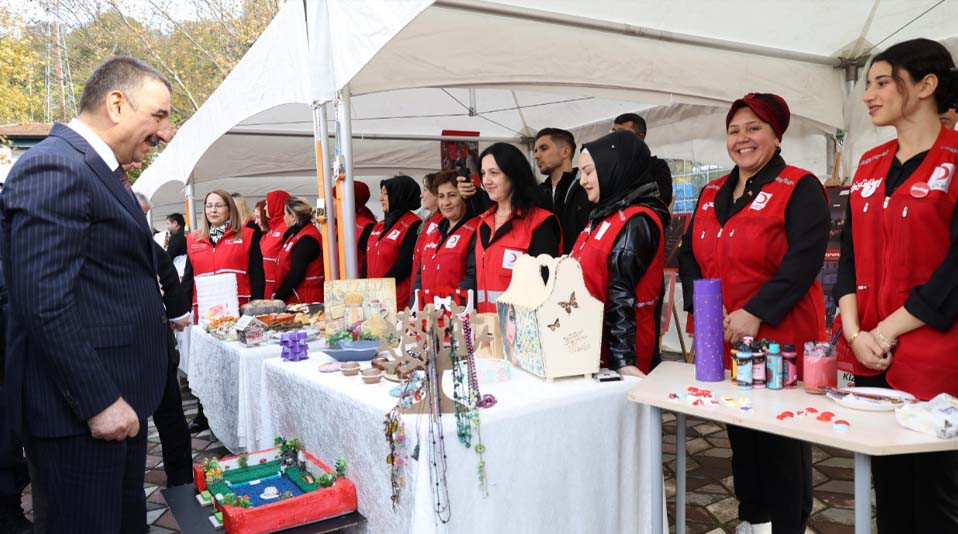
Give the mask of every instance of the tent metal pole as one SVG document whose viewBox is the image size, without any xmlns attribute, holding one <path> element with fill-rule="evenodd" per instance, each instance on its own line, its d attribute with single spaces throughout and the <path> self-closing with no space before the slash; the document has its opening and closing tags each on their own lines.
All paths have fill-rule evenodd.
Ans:
<svg viewBox="0 0 958 534">
<path fill-rule="evenodd" d="M 471 136 L 462 136 L 406 134 L 367 134 L 357 133 L 351 135 L 352 139 L 365 140 L 408 141 L 462 141 L 492 143 L 496 142 L 517 143 L 521 142 L 522 138 L 513 137 Z M 239 130 L 233 129 L 223 135 L 238 136 L 281 137 L 299 138 L 310 137 L 314 134 L 306 132 L 288 132 L 261 130 Z M 333 138 L 336 134 L 330 133 L 328 137 Z"/>
<path fill-rule="evenodd" d="M 841 67 L 841 58 L 820 55 L 748 44 L 695 35 L 685 34 L 657 29 L 557 13 L 549 11 L 502 5 L 480 0 L 436 0 L 435 5 L 444 8 L 553 24 L 662 41 L 769 57 L 837 67 Z"/>
<path fill-rule="evenodd" d="M 187 217 L 187 224 L 190 230 L 196 230 L 199 226 L 196 220 L 196 216 L 194 192 L 194 188 L 193 184 L 194 178 L 192 172 L 186 185 L 186 189 Z"/>
<path fill-rule="evenodd" d="M 314 142 L 316 153 L 316 168 L 318 192 L 317 201 L 317 215 L 323 239 L 323 256 L 325 279 L 330 280 L 336 280 L 340 278 L 338 259 L 337 234 L 337 222 L 332 177 L 330 173 L 329 152 L 328 120 L 324 103 L 314 102 L 312 107 Z"/>
<path fill-rule="evenodd" d="M 339 131 L 342 135 L 340 145 L 344 159 L 345 173 L 345 179 L 342 188 L 341 202 L 342 208 L 342 229 L 343 241 L 341 245 L 345 258 L 346 278 L 353 279 L 358 278 L 356 224 L 352 145 L 351 112 L 351 94 L 348 84 L 339 92 L 343 112 L 336 115 L 339 123 Z"/>
</svg>

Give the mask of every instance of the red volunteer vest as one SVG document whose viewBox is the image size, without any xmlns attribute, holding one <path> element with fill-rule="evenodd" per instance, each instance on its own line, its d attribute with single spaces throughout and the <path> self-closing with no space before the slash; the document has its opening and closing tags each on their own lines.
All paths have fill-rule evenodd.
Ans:
<svg viewBox="0 0 958 534">
<path fill-rule="evenodd" d="M 729 312 L 742 308 L 777 271 L 788 248 L 788 242 L 785 230 L 785 210 L 795 186 L 801 178 L 811 173 L 798 167 L 786 166 L 775 180 L 763 186 L 761 192 L 743 209 L 728 219 L 723 228 L 715 214 L 714 201 L 718 191 L 727 179 L 727 175 L 708 184 L 702 191 L 694 221 L 692 235 L 693 254 L 702 271 L 704 278 L 721 278 L 724 305 Z M 820 283 L 816 280 L 778 326 L 762 323 L 756 338 L 768 338 L 782 344 L 792 344 L 801 348 L 806 341 L 819 341 L 825 339 L 824 310 L 824 295 Z M 730 367 L 730 349 L 726 343 L 725 366 Z M 799 357 L 798 370 L 801 379 L 803 364 Z"/>
<path fill-rule="evenodd" d="M 423 223 L 422 231 L 417 239 L 414 252 L 413 261 L 412 280 L 414 281 L 415 274 L 420 271 L 422 261 L 423 249 L 427 242 L 438 235 L 438 228 L 439 224 L 443 219 L 442 215 L 437 211 Z"/>
<path fill-rule="evenodd" d="M 489 245 L 489 249 L 484 247 L 481 239 L 476 239 L 475 254 L 477 288 L 476 307 L 478 313 L 496 313 L 496 299 L 507 289 L 511 279 L 513 266 L 517 258 L 528 252 L 533 233 L 545 220 L 556 217 L 551 212 L 532 206 L 523 217 L 516 217 L 515 211 L 506 222 L 513 221 L 510 231 Z M 494 213 L 497 207 L 494 205 L 479 217 L 479 226 L 488 226 L 491 235 L 495 233 Z"/>
<path fill-rule="evenodd" d="M 635 310 L 636 332 L 635 343 L 636 365 L 644 373 L 649 373 L 651 369 L 652 357 L 659 340 L 655 327 L 655 310 L 663 282 L 664 274 L 664 234 L 660 218 L 654 211 L 646 207 L 632 206 L 609 215 L 595 228 L 588 226 L 582 231 L 574 245 L 570 255 L 579 261 L 583 271 L 586 286 L 593 297 L 606 303 L 610 275 L 608 265 L 611 252 L 618 235 L 629 220 L 640 214 L 646 214 L 653 220 L 660 236 L 659 243 L 655 258 L 635 287 Z M 607 343 L 602 342 L 602 368 L 608 365 L 608 352 Z"/>
<path fill-rule="evenodd" d="M 357 242 L 357 265 L 361 266 L 366 265 L 366 248 L 359 249 L 358 245 L 363 233 L 367 226 L 374 226 L 377 221 L 362 214 L 358 213 L 356 215 L 356 227 L 355 234 Z"/>
<path fill-rule="evenodd" d="M 243 227 L 241 242 L 230 227 L 220 239 L 216 247 L 213 247 L 209 238 L 199 240 L 195 231 L 187 235 L 187 253 L 195 278 L 217 274 L 234 273 L 237 279 L 237 292 L 240 305 L 249 302 L 251 294 L 248 267 L 250 259 L 250 248 L 254 232 L 251 228 Z M 194 308 L 198 302 L 195 283 L 192 300 Z"/>
<path fill-rule="evenodd" d="M 283 244 L 283 235 L 288 227 L 284 224 L 279 228 L 271 228 L 261 236 L 260 243 L 260 247 L 263 258 L 264 277 L 265 279 L 264 294 L 267 298 L 271 297 L 276 288 L 279 284 L 278 279 L 278 256 Z"/>
<path fill-rule="evenodd" d="M 886 143 L 864 154 L 857 169 L 850 194 L 857 291 L 857 301 L 861 330 L 870 331 L 882 320 L 903 305 L 914 287 L 926 283 L 945 258 L 950 240 L 950 229 L 958 195 L 958 186 L 953 179 L 958 158 L 958 133 L 943 128 L 923 162 L 907 180 L 897 187 L 889 198 L 884 195 L 884 182 L 898 148 L 897 140 Z M 886 376 L 890 385 L 927 400 L 942 392 L 958 396 L 958 324 L 953 324 L 946 333 L 924 326 L 901 336 Z M 875 371 L 864 368 L 849 350 L 840 363 L 841 368 L 863 375 L 876 375 Z"/>
<path fill-rule="evenodd" d="M 402 215 L 390 230 L 383 235 L 384 222 L 377 222 L 367 242 L 367 278 L 383 278 L 397 261 L 411 261 L 413 258 L 399 258 L 401 244 L 414 223 L 421 220 L 416 214 L 410 211 Z M 397 310 L 404 310 L 408 307 L 411 289 L 411 275 L 402 280 L 396 280 Z"/>
<path fill-rule="evenodd" d="M 290 304 L 297 303 L 315 303 L 324 301 L 323 285 L 324 281 L 324 266 L 322 252 L 315 261 L 308 264 L 304 278 L 289 297 L 286 302 Z M 300 239 L 305 236 L 313 237 L 322 247 L 322 238 L 317 228 L 312 224 L 307 224 L 297 233 L 289 238 L 280 249 L 277 260 L 278 268 L 276 289 L 280 286 L 292 267 L 292 251 Z"/>
<path fill-rule="evenodd" d="M 443 240 L 438 229 L 430 234 L 423 246 L 420 274 L 421 289 L 428 290 L 439 294 L 441 290 L 455 289 L 459 287 L 465 273 L 469 245 L 476 231 L 479 221 L 477 217 L 464 223 L 453 232 L 448 233 Z M 424 233 L 421 237 L 428 235 Z"/>
</svg>

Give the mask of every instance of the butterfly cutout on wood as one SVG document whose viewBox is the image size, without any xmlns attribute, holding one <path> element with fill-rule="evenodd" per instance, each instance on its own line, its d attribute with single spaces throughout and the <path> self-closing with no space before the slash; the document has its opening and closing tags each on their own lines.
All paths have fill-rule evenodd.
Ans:
<svg viewBox="0 0 958 534">
<path fill-rule="evenodd" d="M 560 327 L 559 317 L 558 319 L 557 317 L 553 324 L 549 324 L 547 325 L 550 330 L 553 331 Z"/>
<path fill-rule="evenodd" d="M 578 308 L 578 306 L 574 292 L 572 292 L 568 302 L 559 301 L 558 304 L 561 308 L 565 310 L 567 314 L 571 314 L 572 308 Z"/>
</svg>

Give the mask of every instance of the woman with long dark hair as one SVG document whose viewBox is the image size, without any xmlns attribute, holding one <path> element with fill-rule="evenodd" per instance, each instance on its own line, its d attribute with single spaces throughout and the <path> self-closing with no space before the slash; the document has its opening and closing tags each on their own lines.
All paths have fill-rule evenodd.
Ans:
<svg viewBox="0 0 958 534">
<path fill-rule="evenodd" d="M 476 290 L 476 309 L 481 313 L 496 311 L 495 300 L 508 288 L 515 260 L 523 254 L 535 255 L 544 254 L 557 256 L 561 249 L 561 232 L 558 220 L 553 214 L 536 206 L 538 190 L 529 162 L 517 147 L 504 143 L 495 143 L 484 150 L 480 156 L 482 184 L 492 204 L 479 218 L 478 228 L 468 261 L 475 274 L 475 280 L 467 280 L 463 287 Z"/>
<path fill-rule="evenodd" d="M 852 367 L 856 386 L 889 387 L 905 390 L 926 401 L 942 392 L 958 396 L 958 215 L 958 180 L 953 179 L 958 160 L 958 132 L 942 127 L 938 117 L 958 99 L 958 77 L 952 57 L 941 44 L 922 38 L 896 44 L 872 58 L 863 99 L 876 126 L 894 126 L 897 138 L 863 154 L 851 187 L 843 235 L 838 275 L 833 293 L 839 304 L 843 333 L 854 359 L 846 357 L 842 367 Z M 946 452 L 872 457 L 872 471 L 877 503 L 877 523 L 880 534 L 958 532 L 958 452 Z"/>
</svg>

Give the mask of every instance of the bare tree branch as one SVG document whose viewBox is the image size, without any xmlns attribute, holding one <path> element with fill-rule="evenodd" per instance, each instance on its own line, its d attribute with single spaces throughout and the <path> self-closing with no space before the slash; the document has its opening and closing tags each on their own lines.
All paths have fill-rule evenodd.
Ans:
<svg viewBox="0 0 958 534">
<path fill-rule="evenodd" d="M 225 76 L 229 71 L 221 65 L 219 60 L 215 57 L 200 43 L 177 21 L 165 10 L 159 7 L 153 0 L 149 0 L 150 5 L 165 18 L 193 44 L 196 49 L 204 54 L 213 64 L 217 69 L 221 75 Z"/>
</svg>

